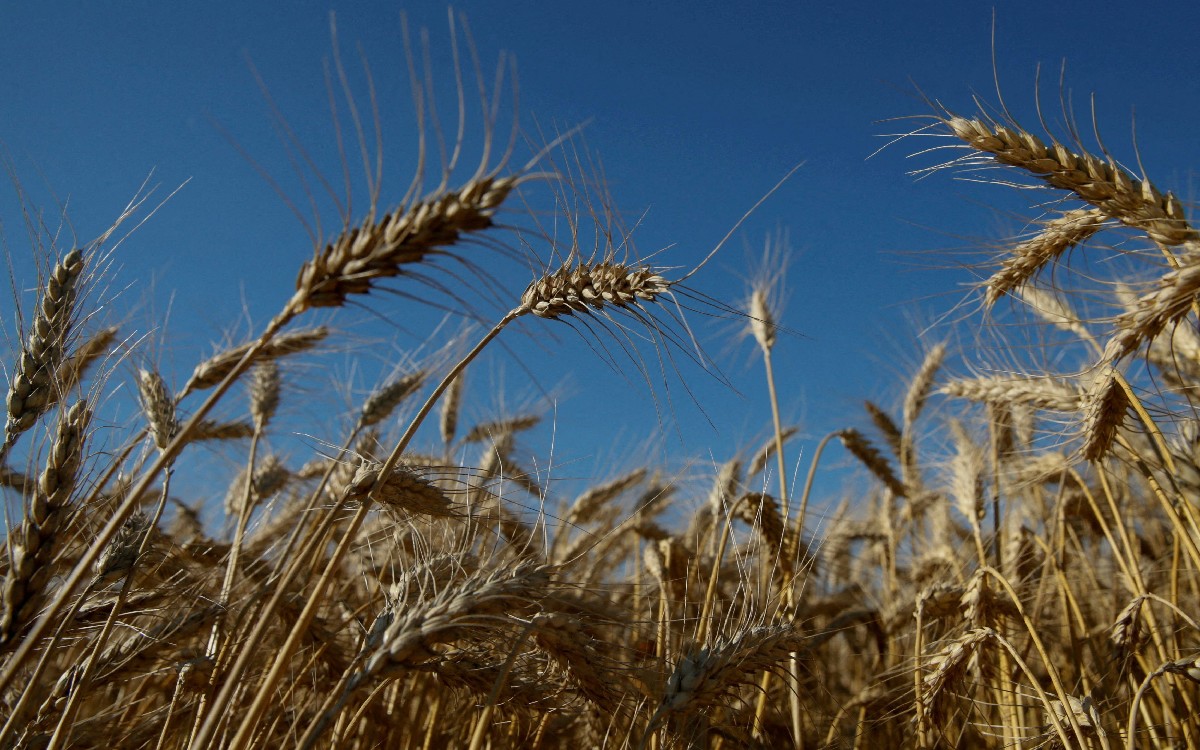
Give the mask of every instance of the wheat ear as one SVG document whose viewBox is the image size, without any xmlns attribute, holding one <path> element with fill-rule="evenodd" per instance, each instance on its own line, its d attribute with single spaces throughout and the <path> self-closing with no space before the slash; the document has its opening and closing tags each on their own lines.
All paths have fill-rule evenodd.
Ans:
<svg viewBox="0 0 1200 750">
<path fill-rule="evenodd" d="M 648 725 L 643 743 L 664 721 L 673 716 L 700 711 L 738 685 L 751 683 L 761 671 L 777 669 L 793 653 L 803 649 L 806 639 L 791 624 L 750 628 L 728 638 L 723 638 L 680 659 L 668 679 L 658 706 Z"/>
<path fill-rule="evenodd" d="M 75 249 L 62 258 L 54 267 L 40 298 L 39 305 L 10 383 L 7 398 L 7 418 L 3 445 L 0 449 L 0 459 L 23 432 L 27 431 L 58 397 L 53 390 L 62 386 L 53 380 L 63 360 L 63 351 L 74 316 L 75 287 L 84 267 L 82 250 Z"/>
<path fill-rule="evenodd" d="M 40 592 L 40 586 L 48 576 L 56 535 L 63 520 L 65 507 L 76 485 L 77 473 L 81 462 L 84 436 L 91 414 L 86 402 L 80 400 L 61 416 L 50 452 L 25 517 L 15 535 L 9 539 L 10 565 L 4 582 L 3 597 L 4 610 L 0 617 L 0 646 L 9 644 L 27 621 Z"/>
<path fill-rule="evenodd" d="M 1048 145 L 1039 138 L 1015 125 L 1009 126 L 981 119 L 950 116 L 943 121 L 952 133 L 975 150 L 988 154 L 999 163 L 1028 171 L 1053 187 L 1068 191 L 1104 212 L 1107 216 L 1146 233 L 1155 242 L 1171 247 L 1200 239 L 1200 234 L 1188 224 L 1181 201 L 1171 193 L 1163 194 L 1147 180 L 1136 179 L 1115 163 L 1082 151 L 1076 153 L 1054 140 Z"/>
<path fill-rule="evenodd" d="M 637 308 L 640 302 L 652 302 L 670 290 L 672 283 L 649 267 L 606 261 L 567 265 L 540 277 L 528 286 L 521 299 L 521 310 L 546 319 L 556 319 L 581 313 L 602 313 L 606 306 L 627 309 Z"/>
<path fill-rule="evenodd" d="M 1130 310 L 1121 314 L 1116 321 L 1116 331 L 1105 347 L 1104 356 L 1111 363 L 1132 353 L 1145 343 L 1152 341 L 1170 326 L 1182 320 L 1192 309 L 1200 290 L 1200 242 L 1192 242 L 1187 247 L 1187 251 L 1178 260 L 1179 266 L 1162 277 L 1154 290 L 1137 299 Z"/>
<path fill-rule="evenodd" d="M 399 377 L 387 383 L 369 396 L 362 406 L 358 423 L 362 427 L 370 427 L 378 424 L 388 418 L 402 402 L 421 389 L 426 379 L 426 374 L 422 369 Z"/>
<path fill-rule="evenodd" d="M 379 219 L 371 215 L 358 226 L 347 230 L 302 267 L 288 308 L 294 315 L 315 307 L 342 306 L 350 295 L 368 293 L 380 280 L 398 276 L 460 242 L 464 234 L 477 233 L 492 227 L 494 214 L 519 181 L 516 177 L 500 177 L 493 173 L 474 178 L 456 191 L 446 191 L 406 208 L 401 207 Z"/>
<path fill-rule="evenodd" d="M 1023 404 L 1039 409 L 1072 413 L 1081 408 L 1084 395 L 1080 388 L 1063 379 L 1050 377 L 1012 376 L 987 376 L 949 381 L 940 389 L 943 394 L 989 404 Z"/>
<path fill-rule="evenodd" d="M 1086 392 L 1084 399 L 1083 443 L 1081 449 L 1081 454 L 1086 460 L 1097 461 L 1104 457 L 1110 449 L 1131 405 L 1126 392 L 1120 384 L 1116 370 L 1109 366 L 1105 366 L 1093 373 L 1093 380 Z"/>
<path fill-rule="evenodd" d="M 142 369 L 138 375 L 138 391 L 143 413 L 147 421 L 149 433 L 156 447 L 161 451 L 167 447 L 178 431 L 179 426 L 176 414 L 175 402 L 158 372 Z"/>
<path fill-rule="evenodd" d="M 1042 269 L 1054 262 L 1066 251 L 1085 242 L 1100 230 L 1109 216 L 1098 208 L 1066 211 L 1045 223 L 1037 235 L 1013 247 L 1001 267 L 985 283 L 985 304 L 990 307 L 1003 296 L 1022 287 Z"/>
<path fill-rule="evenodd" d="M 258 341 L 250 342 L 224 350 L 197 365 L 180 394 L 179 399 L 195 391 L 210 389 L 220 383 L 232 372 L 242 364 L 242 360 L 251 350 L 256 349 L 250 361 L 243 366 L 305 351 L 314 347 L 328 336 L 329 330 L 325 325 L 278 334 L 265 343 Z"/>
<path fill-rule="evenodd" d="M 356 689 L 372 678 L 401 674 L 439 656 L 438 646 L 456 641 L 472 631 L 499 626 L 510 620 L 511 614 L 527 607 L 541 598 L 550 579 L 550 572 L 543 566 L 521 564 L 511 569 L 473 574 L 456 585 L 442 590 L 430 600 L 386 610 L 377 618 L 365 642 L 366 655 L 361 670 L 344 680 L 340 697 L 312 723 L 306 735 L 311 743 L 320 735 L 333 717 L 340 712 Z"/>
<path fill-rule="evenodd" d="M 840 431 L 836 434 L 841 440 L 845 448 L 853 455 L 898 497 L 905 497 L 907 493 L 905 486 L 896 476 L 890 464 L 862 433 L 853 428 Z"/>
</svg>

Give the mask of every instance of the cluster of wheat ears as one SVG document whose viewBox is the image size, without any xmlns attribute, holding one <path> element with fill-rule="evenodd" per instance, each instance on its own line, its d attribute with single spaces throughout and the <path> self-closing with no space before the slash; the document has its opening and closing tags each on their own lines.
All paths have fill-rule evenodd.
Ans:
<svg viewBox="0 0 1200 750">
<path fill-rule="evenodd" d="M 136 335 L 104 325 L 93 300 L 109 237 L 50 254 L 10 366 L 0 482 L 14 509 L 0 563 L 0 747 L 242 748 L 247 747 L 439 748 L 444 747 L 1200 747 L 1200 525 L 1200 332 L 1200 239 L 1179 200 L 1075 137 L 1036 136 L 1005 116 L 963 117 L 937 107 L 917 135 L 935 135 L 952 158 L 931 168 L 980 169 L 1040 190 L 1038 212 L 978 286 L 983 307 L 1022 305 L 1041 323 L 1043 371 L 1027 364 L 948 375 L 946 346 L 930 346 L 896 410 L 873 403 L 805 451 L 806 483 L 790 488 L 797 430 L 780 421 L 770 354 L 780 344 L 776 288 L 764 281 L 740 312 L 688 290 L 686 275 L 639 260 L 601 188 L 550 156 L 575 150 L 565 136 L 518 169 L 486 149 L 476 173 L 458 177 L 456 148 L 435 188 L 414 187 L 389 205 L 368 165 L 372 210 L 345 225 L 300 267 L 294 294 L 257 337 L 204 359 L 176 391 L 129 343 Z M 710 470 L 706 495 L 693 479 L 649 466 L 610 476 L 573 499 L 541 483 L 515 441 L 538 417 L 519 414 L 459 429 L 468 366 L 512 327 L 574 329 L 602 352 L 634 351 L 646 342 L 669 355 L 696 355 L 684 313 L 696 309 L 743 317 L 764 359 L 774 417 L 770 439 Z M 375 390 L 353 414 L 336 413 L 308 456 L 282 458 L 268 450 L 292 367 L 337 348 L 331 328 L 304 321 L 314 308 L 344 308 L 384 285 L 403 294 L 371 304 L 401 306 L 436 289 L 482 319 L 454 281 L 526 255 L 540 258 L 525 289 L 488 289 L 508 303 L 449 358 L 411 369 Z M 816 520 L 809 506 L 821 458 L 834 439 L 863 466 L 873 489 Z M 97 408 L 120 379 L 133 380 L 142 417 L 125 439 L 99 441 Z M 215 450 L 240 467 L 224 480 L 206 474 L 203 496 L 176 498 L 170 481 L 192 458 Z M 1088 313 L 1077 312 L 1063 286 L 1074 250 L 1134 264 L 1079 286 Z M 556 185 L 558 217 L 529 212 L 521 193 L 531 183 Z M 223 506 L 226 524 L 199 523 L 196 509 Z M 245 417 L 229 393 L 236 382 L 248 395 Z"/>
</svg>

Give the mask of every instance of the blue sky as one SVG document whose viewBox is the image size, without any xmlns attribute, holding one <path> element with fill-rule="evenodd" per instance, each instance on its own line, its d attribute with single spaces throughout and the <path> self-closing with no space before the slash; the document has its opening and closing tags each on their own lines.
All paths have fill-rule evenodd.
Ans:
<svg viewBox="0 0 1200 750">
<path fill-rule="evenodd" d="M 489 74 L 501 49 L 516 56 L 521 124 L 530 131 L 583 124 L 587 146 L 601 157 L 617 205 L 638 225 L 637 247 L 669 266 L 691 267 L 797 162 L 805 165 L 751 217 L 693 282 L 703 292 L 734 304 L 744 297 L 747 268 L 770 232 L 786 228 L 792 247 L 784 324 L 800 334 L 780 340 L 777 357 L 784 414 L 804 430 L 790 457 L 831 429 L 864 424 L 863 397 L 894 406 L 919 358 L 916 341 L 926 325 L 964 298 L 982 243 L 1020 232 L 1025 199 L 999 187 L 955 181 L 947 172 L 917 181 L 908 171 L 937 162 L 938 156 L 906 158 L 932 142 L 911 138 L 868 157 L 929 109 L 923 96 L 971 113 L 973 93 L 994 104 L 992 29 L 997 73 L 1008 106 L 1033 130 L 1036 68 L 1049 120 L 1056 121 L 1060 67 L 1080 119 L 1087 121 L 1093 91 L 1106 144 L 1130 163 L 1134 113 L 1141 158 L 1155 182 L 1191 200 L 1198 145 L 1188 124 L 1200 103 L 1200 77 L 1193 50 L 1200 8 L 1192 2 L 1160 2 L 1141 12 L 1126 4 L 1008 2 L 992 6 L 960 2 L 613 2 L 459 2 Z M 232 326 L 256 330 L 284 303 L 311 245 L 301 223 L 231 140 L 296 199 L 304 196 L 247 60 L 251 61 L 299 139 L 325 171 L 339 172 L 321 66 L 330 56 L 329 12 L 336 10 L 340 44 L 361 102 L 365 98 L 356 51 L 360 45 L 380 91 L 386 160 L 385 192 L 403 193 L 415 148 L 399 16 L 430 30 L 430 55 L 442 95 L 453 94 L 445 5 L 431 2 L 202 2 L 5 3 L 0 9 L 0 141 L 30 201 L 53 215 L 56 200 L 69 199 L 69 217 L 83 240 L 101 232 L 153 169 L 158 198 L 188 181 L 114 256 L 115 312 L 150 339 L 143 354 L 177 383 Z M 670 381 L 674 412 L 660 428 L 645 384 L 597 366 L 586 345 L 562 329 L 563 351 L 550 351 L 519 334 L 475 371 L 477 414 L 527 403 L 538 391 L 515 358 L 535 363 L 540 387 L 567 395 L 557 406 L 559 432 L 531 438 L 530 448 L 554 451 L 569 473 L 605 475 L 637 461 L 647 438 L 665 430 L 669 455 L 722 459 L 764 437 L 770 420 L 758 360 L 732 323 L 693 318 L 696 332 L 739 392 L 684 366 L 703 413 Z M 335 376 L 365 390 L 436 323 L 436 314 L 382 294 L 329 320 L 364 345 L 337 362 Z M 29 245 L 8 180 L 0 200 L 5 242 L 18 278 L 29 280 Z M 0 294 L 0 322 L 13 342 L 11 294 Z M 324 374 L 309 372 L 304 386 L 314 399 Z M 935 328 L 924 341 L 950 336 Z M 504 400 L 483 393 L 504 388 Z"/>
</svg>

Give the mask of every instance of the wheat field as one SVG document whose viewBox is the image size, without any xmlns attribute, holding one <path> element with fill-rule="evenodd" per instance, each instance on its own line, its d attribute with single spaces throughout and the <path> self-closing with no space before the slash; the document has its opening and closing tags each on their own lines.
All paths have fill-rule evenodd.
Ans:
<svg viewBox="0 0 1200 750">
<path fill-rule="evenodd" d="M 987 104 L 965 114 L 931 104 L 892 150 L 908 148 L 933 180 L 946 173 L 1035 190 L 1025 230 L 973 270 L 967 324 L 986 359 L 948 343 L 928 346 L 890 404 L 868 400 L 825 437 L 804 446 L 778 405 L 797 385 L 771 363 L 804 324 L 783 318 L 778 256 L 769 256 L 745 299 L 716 300 L 693 287 L 712 255 L 684 269 L 640 253 L 578 128 L 531 141 L 527 156 L 488 114 L 507 90 L 495 88 L 478 107 L 485 143 L 477 163 L 435 152 L 432 128 L 414 146 L 433 165 L 400 195 L 386 193 L 373 163 L 370 109 L 352 110 L 347 150 L 363 152 L 369 205 L 315 243 L 281 309 L 252 336 L 218 345 L 176 385 L 154 366 L 136 320 L 106 320 L 112 247 L 153 205 L 141 194 L 101 237 L 73 246 L 43 246 L 35 304 L 22 311 L 19 349 L 10 353 L 0 481 L 13 515 L 0 563 L 0 747 L 243 748 L 777 748 L 1200 748 L 1200 424 L 1200 237 L 1179 197 L 1076 133 L 1029 129 Z M 522 435 L 545 417 L 534 408 L 480 418 L 463 383 L 514 334 L 585 340 L 570 367 L 605 366 L 645 388 L 713 361 L 693 322 L 706 315 L 729 321 L 755 345 L 770 399 L 769 438 L 709 465 L 632 467 L 569 494 L 544 478 Z M 337 392 L 295 392 L 294 373 L 344 355 L 338 316 L 368 307 L 403 316 L 406 306 L 436 305 L 466 323 L 429 329 L 423 351 L 348 410 Z M 861 496 L 831 499 L 819 476 L 847 457 L 871 488 Z M 289 441 L 279 417 L 300 400 L 323 420 L 320 433 Z M 556 424 L 601 446 L 614 437 L 612 424 Z M 433 98 L 434 75 L 411 57 L 418 94 Z M 770 211 L 769 192 L 745 198 L 752 211 Z"/>
</svg>

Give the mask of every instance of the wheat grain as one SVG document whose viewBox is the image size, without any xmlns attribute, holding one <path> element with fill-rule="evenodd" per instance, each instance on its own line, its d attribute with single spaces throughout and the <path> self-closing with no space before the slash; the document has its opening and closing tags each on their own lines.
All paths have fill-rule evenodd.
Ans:
<svg viewBox="0 0 1200 750">
<path fill-rule="evenodd" d="M 271 454 L 264 457 L 254 469 L 250 483 L 249 501 L 250 505 L 249 509 L 242 507 L 246 500 L 246 469 L 242 470 L 230 485 L 226 494 L 224 508 L 227 517 L 231 519 L 239 519 L 244 513 L 248 516 L 259 502 L 281 491 L 293 476 L 279 456 Z"/>
<path fill-rule="evenodd" d="M 780 441 L 774 437 L 770 437 L 753 456 L 747 469 L 747 476 L 752 477 L 757 475 L 765 469 L 766 465 L 775 455 Z M 785 443 L 800 431 L 796 426 L 784 428 L 780 437 Z"/>
<path fill-rule="evenodd" d="M 882 434 L 893 454 L 898 460 L 901 456 L 903 440 L 902 432 L 890 415 L 870 400 L 864 402 L 864 406 L 877 430 Z"/>
<path fill-rule="evenodd" d="M 903 408 L 903 426 L 905 434 L 910 434 L 916 421 L 923 410 L 947 351 L 945 345 L 939 343 L 929 349 L 918 371 L 914 376 L 905 397 Z"/>
<path fill-rule="evenodd" d="M 720 697 L 739 685 L 751 683 L 764 670 L 777 669 L 795 652 L 804 649 L 807 640 L 790 625 L 750 628 L 721 639 L 680 659 L 667 679 L 659 704 L 650 722 L 652 729 L 670 716 L 685 713 L 698 713 L 717 702 Z"/>
<path fill-rule="evenodd" d="M 643 481 L 647 473 L 645 467 L 634 470 L 603 484 L 591 488 L 576 498 L 569 511 L 567 517 L 567 524 L 583 525 L 591 522 L 605 506 L 625 492 L 632 489 Z"/>
<path fill-rule="evenodd" d="M 516 433 L 526 431 L 538 425 L 542 421 L 540 416 L 530 414 L 483 423 L 473 426 L 461 440 L 466 444 L 488 441 L 499 442 Z"/>
<path fill-rule="evenodd" d="M 952 465 L 951 494 L 958 510 L 966 517 L 972 520 L 972 526 L 976 526 L 986 515 L 984 492 L 984 482 L 985 458 L 983 449 L 974 441 L 960 422 L 953 420 L 950 424 L 956 450 Z"/>
<path fill-rule="evenodd" d="M 139 551 L 150 528 L 150 518 L 140 511 L 130 516 L 94 564 L 95 580 L 102 585 L 113 582 L 129 573 L 133 568 L 139 556 Z"/>
<path fill-rule="evenodd" d="M 1093 336 L 1077 313 L 1059 296 L 1033 285 L 1025 285 L 1020 290 L 1021 299 L 1027 305 L 1041 318 L 1051 324 L 1061 329 L 1074 334 L 1084 341 L 1090 342 L 1094 340 Z"/>
<path fill-rule="evenodd" d="M 755 288 L 751 295 L 749 315 L 752 334 L 759 345 L 763 350 L 769 350 L 773 348 L 776 340 L 776 332 L 777 326 L 776 319 L 770 308 L 766 292 L 759 288 Z"/>
<path fill-rule="evenodd" d="M 785 528 L 778 501 L 767 493 L 745 493 L 735 506 L 737 516 L 746 523 L 759 528 L 765 541 L 771 550 L 779 550 L 784 549 L 783 545 Z"/>
<path fill-rule="evenodd" d="M 1189 244 L 1189 250 L 1179 261 L 1179 267 L 1169 272 L 1160 279 L 1156 289 L 1137 299 L 1130 310 L 1117 317 L 1115 332 L 1105 347 L 1104 356 L 1107 361 L 1115 362 L 1129 355 L 1145 343 L 1153 340 L 1171 325 L 1178 323 L 1192 310 L 1197 295 L 1200 291 L 1200 247 L 1192 248 Z"/>
<path fill-rule="evenodd" d="M 451 383 L 443 399 L 439 417 L 440 434 L 445 445 L 449 446 L 453 443 L 457 430 L 459 413 L 465 384 L 465 373 L 460 373 Z"/>
<path fill-rule="evenodd" d="M 207 441 L 221 441 L 242 439 L 252 437 L 255 427 L 247 422 L 218 422 L 210 420 L 201 420 L 189 435 L 189 440 L 194 442 Z"/>
<path fill-rule="evenodd" d="M 100 358 L 108 355 L 119 329 L 115 327 L 108 327 L 97 332 L 77 346 L 59 368 L 57 378 L 59 385 L 58 390 L 65 393 L 77 387 L 83 381 L 92 365 Z"/>
</svg>

